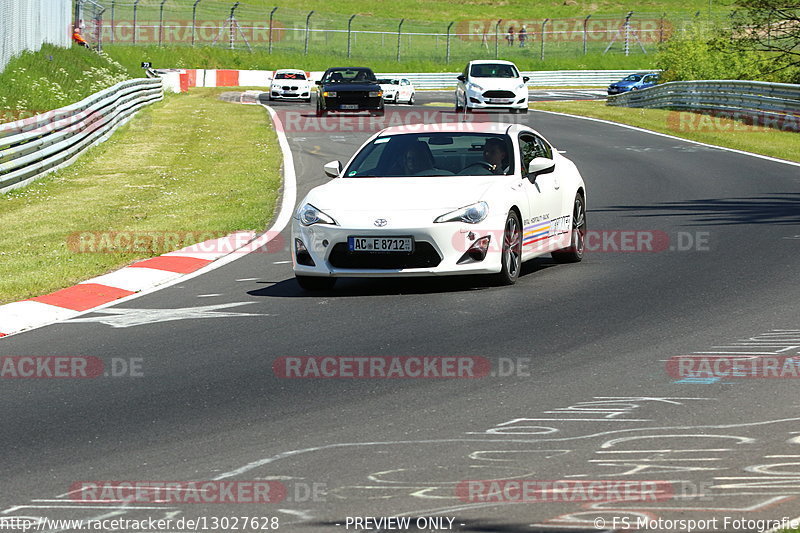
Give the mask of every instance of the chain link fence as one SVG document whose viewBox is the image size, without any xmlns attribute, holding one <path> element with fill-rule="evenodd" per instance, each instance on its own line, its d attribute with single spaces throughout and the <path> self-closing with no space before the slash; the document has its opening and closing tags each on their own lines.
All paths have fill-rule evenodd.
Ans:
<svg viewBox="0 0 800 533">
<path fill-rule="evenodd" d="M 72 13 L 71 12 L 72 0 L 0 0 L 0 72 L 4 69 L 11 58 L 26 50 L 35 51 L 39 50 L 44 42 L 60 46 L 69 46 L 70 42 Z"/>
<path fill-rule="evenodd" d="M 97 0 L 105 9 L 103 17 L 95 21 L 93 31 L 86 32 L 105 44 L 215 46 L 235 49 L 307 54 L 324 53 L 344 57 L 392 60 L 414 59 L 450 62 L 481 58 L 566 57 L 592 53 L 619 54 L 647 54 L 655 51 L 657 45 L 698 19 L 719 18 L 725 14 L 699 13 L 655 13 L 635 12 L 567 18 L 516 20 L 489 19 L 440 22 L 383 18 L 358 14 L 346 15 L 284 8 L 254 7 L 245 3 L 204 0 Z"/>
</svg>

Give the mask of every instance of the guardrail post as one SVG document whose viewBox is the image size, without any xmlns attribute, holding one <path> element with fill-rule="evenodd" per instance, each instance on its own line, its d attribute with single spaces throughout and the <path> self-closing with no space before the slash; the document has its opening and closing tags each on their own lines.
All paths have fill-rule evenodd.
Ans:
<svg viewBox="0 0 800 533">
<path fill-rule="evenodd" d="M 396 58 L 397 62 L 400 62 L 401 56 L 401 40 L 402 32 L 401 34 L 402 27 L 404 20 L 406 19 L 402 18 L 398 26 L 397 43 L 397 53 Z"/>
<path fill-rule="evenodd" d="M 274 14 L 278 8 L 276 5 L 270 12 L 269 21 L 268 44 L 268 53 L 271 54 L 273 45 L 273 22 Z"/>
<path fill-rule="evenodd" d="M 351 56 L 351 27 L 353 19 L 358 15 L 356 14 L 352 14 L 354 15 L 351 15 L 348 21 L 347 40 L 347 57 L 350 58 Z"/>
<path fill-rule="evenodd" d="M 110 26 L 111 30 L 110 37 L 110 41 L 113 45 L 114 41 L 115 25 L 115 8 L 116 0 L 112 0 L 111 3 L 111 21 Z"/>
<path fill-rule="evenodd" d="M 501 24 L 502 20 L 503 19 L 499 19 L 496 24 L 495 27 L 495 59 L 498 59 L 499 55 L 499 25 Z"/>
<path fill-rule="evenodd" d="M 133 33 L 132 44 L 135 45 L 137 41 L 137 17 L 138 5 L 140 0 L 135 0 L 133 8 Z"/>
<path fill-rule="evenodd" d="M 449 64 L 450 58 L 450 36 L 451 28 L 455 22 L 455 20 L 448 25 L 447 29 L 446 50 L 446 63 Z"/>
<path fill-rule="evenodd" d="M 543 62 L 544 58 L 544 54 L 545 34 L 545 27 L 549 20 L 549 18 L 547 18 L 543 21 L 542 25 L 541 40 L 541 47 L 540 58 Z"/>
<path fill-rule="evenodd" d="M 193 48 L 195 44 L 196 24 L 196 15 L 197 7 L 201 0 L 195 0 L 192 10 L 192 28 L 191 41 L 191 45 Z"/>
<path fill-rule="evenodd" d="M 586 55 L 587 53 L 587 41 L 588 25 L 589 19 L 590 19 L 592 15 L 591 14 L 586 16 L 584 20 L 583 27 L 583 54 Z"/>
<path fill-rule="evenodd" d="M 310 19 L 314 12 L 314 10 L 311 10 L 308 14 L 306 20 L 305 32 L 304 55 L 307 55 L 308 51 L 309 37 L 310 28 L 309 30 L 310 23 Z"/>
<path fill-rule="evenodd" d="M 159 29 L 158 46 L 161 47 L 163 38 L 163 19 L 164 5 L 167 0 L 162 0 L 160 5 L 159 22 Z"/>
</svg>

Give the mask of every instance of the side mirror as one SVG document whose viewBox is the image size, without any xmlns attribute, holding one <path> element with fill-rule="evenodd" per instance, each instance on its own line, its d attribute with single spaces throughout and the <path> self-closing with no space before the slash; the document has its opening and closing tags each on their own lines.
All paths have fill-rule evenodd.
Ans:
<svg viewBox="0 0 800 533">
<path fill-rule="evenodd" d="M 527 83 L 530 79 L 531 78 L 527 76 L 523 76 L 523 81 Z"/>
<path fill-rule="evenodd" d="M 464 75 L 460 75 L 456 77 L 459 81 L 466 82 L 466 77 Z"/>
<path fill-rule="evenodd" d="M 535 157 L 528 165 L 528 177 L 535 179 L 536 176 L 553 172 L 555 167 L 555 163 L 553 160 L 542 157 Z"/>
<path fill-rule="evenodd" d="M 342 163 L 338 161 L 332 161 L 324 165 L 323 168 L 326 175 L 333 178 L 337 177 L 341 174 L 342 170 Z"/>
</svg>

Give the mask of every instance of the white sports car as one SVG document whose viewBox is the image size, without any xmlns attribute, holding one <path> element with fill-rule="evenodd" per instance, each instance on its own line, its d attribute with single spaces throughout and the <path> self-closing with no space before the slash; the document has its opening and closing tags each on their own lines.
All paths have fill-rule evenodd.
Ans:
<svg viewBox="0 0 800 533">
<path fill-rule="evenodd" d="M 377 81 L 383 91 L 384 102 L 403 103 L 410 105 L 414 105 L 415 95 L 415 89 L 412 83 L 406 78 L 395 79 L 382 78 Z"/>
<path fill-rule="evenodd" d="M 312 82 L 308 79 L 305 71 L 296 69 L 281 69 L 275 71 L 269 90 L 268 97 L 269 100 L 287 99 L 301 99 L 307 102 L 311 101 L 311 94 Z"/>
<path fill-rule="evenodd" d="M 312 291 L 331 288 L 338 277 L 418 276 L 470 274 L 490 274 L 498 284 L 513 284 L 518 278 L 523 261 L 548 253 L 559 262 L 577 262 L 583 258 L 586 226 L 586 188 L 577 167 L 534 130 L 520 124 L 466 123 L 462 124 L 420 124 L 387 128 L 372 136 L 344 167 L 337 160 L 324 165 L 325 173 L 335 179 L 310 191 L 296 209 L 292 225 L 292 253 L 294 273 L 301 287 Z"/>
</svg>

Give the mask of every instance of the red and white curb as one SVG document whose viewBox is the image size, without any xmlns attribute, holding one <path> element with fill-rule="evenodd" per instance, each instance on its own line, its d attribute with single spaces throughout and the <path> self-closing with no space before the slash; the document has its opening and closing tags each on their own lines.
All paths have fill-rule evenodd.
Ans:
<svg viewBox="0 0 800 533">
<path fill-rule="evenodd" d="M 116 271 L 87 280 L 73 286 L 42 296 L 0 306 L 0 338 L 85 314 L 102 307 L 153 292 L 220 267 L 254 251 L 265 250 L 269 242 L 281 233 L 290 220 L 296 198 L 296 180 L 293 158 L 280 120 L 271 108 L 265 106 L 273 119 L 283 157 L 283 169 L 284 179 L 282 201 L 278 216 L 270 229 L 261 235 L 253 231 L 235 232 L 224 237 L 203 242 L 172 252 L 140 261 Z"/>
</svg>

